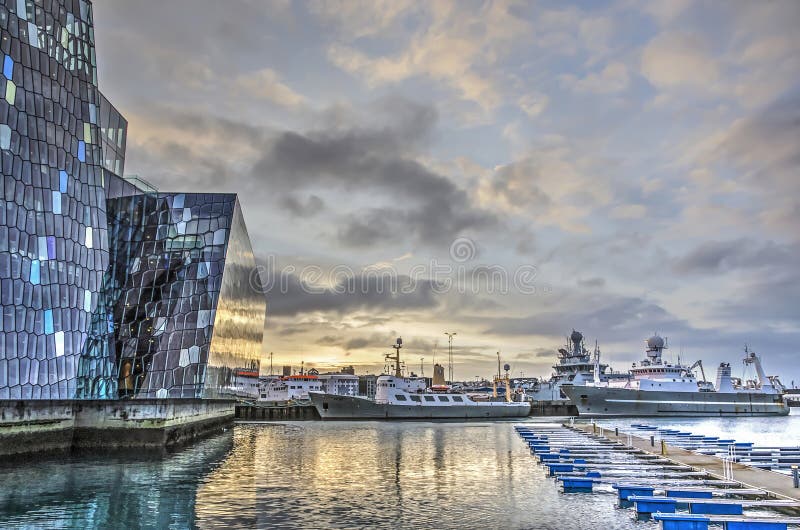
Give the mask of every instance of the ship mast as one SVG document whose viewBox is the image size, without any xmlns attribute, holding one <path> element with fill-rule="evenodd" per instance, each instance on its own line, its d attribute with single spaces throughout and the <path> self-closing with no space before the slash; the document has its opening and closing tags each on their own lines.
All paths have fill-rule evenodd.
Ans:
<svg viewBox="0 0 800 530">
<path fill-rule="evenodd" d="M 400 356 L 399 352 L 402 346 L 402 338 L 398 337 L 395 344 L 391 346 L 395 351 L 395 355 L 386 355 L 387 360 L 394 361 L 395 365 L 395 376 L 399 378 L 402 377 L 401 372 Z"/>
</svg>

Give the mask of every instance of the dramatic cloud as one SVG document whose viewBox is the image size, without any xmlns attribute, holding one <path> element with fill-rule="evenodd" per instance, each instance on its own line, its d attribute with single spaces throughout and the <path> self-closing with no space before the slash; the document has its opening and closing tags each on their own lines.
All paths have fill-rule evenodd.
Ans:
<svg viewBox="0 0 800 530">
<path fill-rule="evenodd" d="M 333 312 L 341 314 L 356 310 L 375 309 L 398 311 L 413 309 L 435 308 L 443 301 L 437 294 L 437 286 L 430 281 L 414 279 L 407 276 L 401 276 L 389 278 L 371 274 L 348 276 L 330 288 L 309 283 L 292 273 L 267 286 L 267 294 L 270 314 L 280 316 L 314 312 Z"/>
<path fill-rule="evenodd" d="M 659 305 L 638 297 L 616 297 L 605 295 L 584 296 L 585 307 L 576 307 L 571 304 L 557 311 L 548 311 L 525 317 L 498 319 L 486 329 L 486 333 L 499 334 L 542 335 L 550 334 L 575 322 L 580 323 L 580 328 L 593 336 L 599 336 L 604 341 L 636 340 L 635 337 L 645 338 L 657 330 L 667 331 L 671 333 L 687 333 L 691 328 L 687 322 L 672 315 Z"/>
<path fill-rule="evenodd" d="M 530 28 L 525 20 L 514 15 L 508 2 L 485 3 L 474 9 L 459 9 L 459 4 L 451 2 L 428 3 L 421 19 L 426 22 L 408 40 L 405 48 L 399 53 L 373 56 L 348 45 L 334 44 L 327 50 L 331 62 L 346 71 L 364 78 L 371 86 L 398 82 L 416 76 L 426 76 L 449 85 L 463 99 L 475 103 L 483 109 L 493 109 L 500 101 L 500 90 L 491 76 L 487 76 L 483 70 L 492 67 L 507 50 L 512 39 L 523 39 Z M 383 11 L 381 4 L 366 3 L 359 6 L 363 12 L 355 20 L 380 20 L 380 25 L 388 26 L 400 18 L 401 4 L 387 14 L 376 15 L 374 11 Z M 325 13 L 327 17 L 341 20 L 350 18 L 348 10 L 327 9 Z M 351 39 L 360 33 L 354 30 Z"/>
<path fill-rule="evenodd" d="M 763 243 L 743 238 L 725 241 L 710 241 L 703 243 L 678 260 L 675 264 L 675 271 L 683 273 L 697 273 L 714 274 L 742 268 L 760 268 L 787 265 L 800 256 L 799 251 L 770 242 Z"/>
<path fill-rule="evenodd" d="M 567 75 L 563 78 L 566 85 L 578 91 L 601 93 L 611 93 L 623 91 L 629 86 L 629 77 L 627 68 L 624 64 L 617 62 L 607 64 L 600 72 L 591 72 L 581 79 L 571 75 Z"/>
<path fill-rule="evenodd" d="M 388 101 L 389 108 L 397 110 L 400 123 L 381 128 L 340 127 L 303 133 L 287 132 L 279 134 L 270 144 L 263 156 L 254 164 L 253 172 L 276 190 L 334 188 L 354 195 L 380 193 L 391 200 L 380 208 L 363 208 L 349 215 L 337 233 L 339 240 L 348 246 L 361 247 L 409 236 L 423 243 L 447 243 L 466 230 L 485 228 L 497 224 L 497 218 L 493 213 L 475 207 L 466 192 L 458 187 L 451 179 L 430 169 L 412 157 L 421 140 L 429 136 L 437 116 L 433 109 L 408 102 Z"/>
<path fill-rule="evenodd" d="M 572 326 L 599 340 L 609 360 L 635 360 L 641 355 L 641 341 L 656 329 L 708 361 L 735 361 L 746 341 L 792 379 L 800 380 L 797 360 L 800 202 L 800 3 L 794 0 L 701 3 L 685 1 L 534 4 L 509 0 L 376 1 L 346 0 L 285 2 L 173 0 L 158 5 L 158 18 L 135 2 L 113 0 L 93 3 L 99 86 L 129 121 L 126 169 L 165 191 L 237 192 L 256 254 L 274 260 L 287 282 L 271 287 L 265 345 L 279 364 L 349 365 L 380 371 L 383 349 L 399 334 L 409 343 L 409 355 L 432 359 L 445 330 L 458 331 L 456 375 L 488 374 L 497 350 L 527 374 L 549 374 L 553 353 Z M 507 292 L 441 290 L 428 272 L 440 265 L 451 267 L 443 280 L 461 289 L 472 272 L 534 270 L 535 294 L 525 293 L 511 282 Z M 406 290 L 383 290 L 370 276 L 375 269 L 390 269 L 399 281 L 421 278 Z M 319 282 L 300 273 L 314 267 L 355 271 L 350 278 Z M 455 241 L 470 243 L 466 258 L 451 251 Z"/>
<path fill-rule="evenodd" d="M 274 71 L 268 68 L 243 75 L 237 78 L 234 83 L 235 88 L 241 90 L 244 97 L 265 99 L 282 106 L 294 107 L 305 103 L 305 98 L 301 95 L 297 93 L 281 81 L 279 75 Z"/>
<path fill-rule="evenodd" d="M 305 202 L 301 199 L 291 194 L 286 194 L 280 201 L 281 206 L 294 216 L 303 217 L 310 217 L 319 213 L 324 207 L 324 201 L 316 195 L 311 194 Z"/>
<path fill-rule="evenodd" d="M 800 144 L 797 140 L 800 136 L 800 85 L 774 102 L 750 116 L 735 123 L 720 148 L 721 155 L 749 178 L 760 185 L 766 184 L 780 194 L 800 192 L 800 179 L 796 178 L 800 167 Z"/>
<path fill-rule="evenodd" d="M 654 85 L 659 88 L 666 89 L 689 87 L 709 89 L 719 80 L 720 70 L 717 59 L 710 55 L 707 45 L 699 35 L 683 33 L 665 33 L 652 40 L 645 48 L 642 54 L 641 72 Z"/>
</svg>

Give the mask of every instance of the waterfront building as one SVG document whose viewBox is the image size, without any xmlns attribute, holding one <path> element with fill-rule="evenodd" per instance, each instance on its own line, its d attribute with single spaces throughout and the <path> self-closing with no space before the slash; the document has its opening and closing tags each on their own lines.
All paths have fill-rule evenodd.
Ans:
<svg viewBox="0 0 800 530">
<path fill-rule="evenodd" d="M 438 363 L 433 366 L 433 373 L 432 384 L 436 386 L 442 386 L 446 384 L 444 373 L 444 367 Z"/>
<path fill-rule="evenodd" d="M 237 378 L 237 370 L 259 371 L 266 306 L 239 202 L 235 194 L 161 193 L 137 180 L 123 179 L 128 122 L 98 90 L 91 2 L 84 0 L 55 0 L 43 3 L 21 0 L 0 4 L 0 75 L 0 169 L 2 173 L 2 207 L 0 211 L 0 399 L 191 398 L 234 397 L 244 388 Z"/>
<path fill-rule="evenodd" d="M 359 378 L 354 375 L 343 373 L 333 374 L 322 374 L 318 376 L 321 383 L 321 391 L 326 393 L 340 395 L 347 395 L 356 396 L 359 392 Z"/>
<path fill-rule="evenodd" d="M 369 397 L 374 399 L 377 389 L 377 375 L 370 374 L 368 375 L 364 375 L 358 376 L 359 382 L 359 388 L 358 395 Z"/>
</svg>

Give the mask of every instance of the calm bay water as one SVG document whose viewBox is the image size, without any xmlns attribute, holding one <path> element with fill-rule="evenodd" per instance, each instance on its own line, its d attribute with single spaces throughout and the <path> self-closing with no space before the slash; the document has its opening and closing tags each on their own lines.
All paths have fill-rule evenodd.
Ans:
<svg viewBox="0 0 800 530">
<path fill-rule="evenodd" d="M 630 511 L 616 508 L 610 488 L 598 495 L 560 494 L 514 432 L 512 422 L 477 423 L 381 422 L 289 422 L 280 424 L 243 424 L 224 434 L 169 455 L 105 455 L 40 458 L 25 462 L 8 461 L 0 464 L 0 528 L 212 528 L 217 527 L 262 528 L 594 528 L 651 530 L 659 527 L 653 523 L 634 522 Z M 700 420 L 658 421 L 696 432 L 745 429 L 750 433 L 778 431 L 796 444 L 800 438 L 800 416 L 777 419 Z"/>
</svg>

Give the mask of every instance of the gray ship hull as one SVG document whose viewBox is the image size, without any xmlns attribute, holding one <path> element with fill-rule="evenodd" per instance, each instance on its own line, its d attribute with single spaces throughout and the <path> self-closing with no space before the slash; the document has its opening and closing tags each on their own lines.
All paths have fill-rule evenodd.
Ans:
<svg viewBox="0 0 800 530">
<path fill-rule="evenodd" d="M 579 411 L 579 416 L 597 417 L 630 416 L 781 416 L 789 414 L 789 407 L 785 404 L 781 395 L 738 392 L 729 393 L 719 392 L 695 392 L 643 391 L 631 389 L 564 385 L 562 389 Z"/>
<path fill-rule="evenodd" d="M 423 404 L 407 405 L 381 404 L 367 398 L 361 397 L 343 396 L 312 392 L 310 396 L 312 403 L 323 420 L 343 419 L 485 419 L 519 417 L 529 416 L 530 408 L 530 403 L 480 402 L 468 405 L 427 406 Z"/>
</svg>

